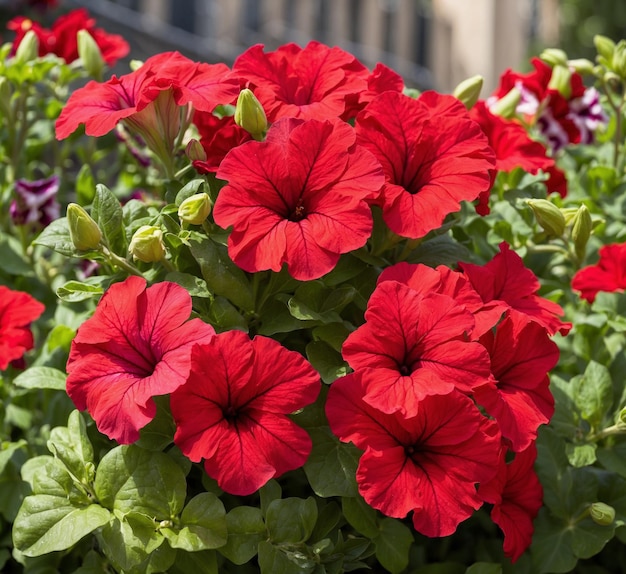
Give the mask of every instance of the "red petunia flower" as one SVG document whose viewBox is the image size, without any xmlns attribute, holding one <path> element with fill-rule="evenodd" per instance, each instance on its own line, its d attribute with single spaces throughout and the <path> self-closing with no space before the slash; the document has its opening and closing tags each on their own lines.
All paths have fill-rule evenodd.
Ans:
<svg viewBox="0 0 626 574">
<path fill-rule="evenodd" d="M 534 530 L 533 521 L 537 515 L 543 503 L 543 489 L 533 467 L 537 456 L 536 446 L 533 442 L 527 449 L 516 454 L 514 460 L 508 464 L 505 462 L 506 448 L 502 452 L 499 469 L 492 480 L 479 486 L 479 494 L 485 501 L 494 505 L 491 514 L 492 519 L 501 529 L 505 536 L 503 548 L 505 555 L 511 558 L 511 562 L 515 563 L 531 543 Z"/>
<path fill-rule="evenodd" d="M 473 392 L 474 398 L 499 424 L 503 437 L 508 440 L 513 451 L 518 452 L 524 450 L 536 439 L 538 427 L 549 422 L 554 412 L 554 399 L 549 388 L 548 372 L 558 363 L 559 351 L 557 345 L 550 340 L 545 328 L 521 313 L 510 310 L 504 320 L 498 324 L 495 332 L 489 331 L 479 340 L 487 349 L 491 359 L 491 370 L 496 380 L 496 387 L 491 384 L 477 387 Z"/>
<path fill-rule="evenodd" d="M 403 284 L 393 281 L 382 281 L 370 297 L 365 315 L 366 322 L 347 337 L 342 349 L 343 357 L 355 371 L 359 372 L 365 388 L 364 402 L 386 413 L 399 412 L 410 418 L 420 412 L 422 402 L 428 395 L 446 395 L 456 388 L 468 393 L 476 386 L 492 381 L 487 350 L 478 343 L 467 341 L 467 335 L 474 327 L 474 319 L 471 313 L 448 296 L 437 294 L 422 295 Z"/>
<path fill-rule="evenodd" d="M 331 430 L 344 442 L 350 441 L 365 451 L 360 459 L 356 476 L 359 491 L 369 505 L 390 517 L 403 518 L 412 510 L 414 529 L 427 536 L 436 537 L 451 535 L 460 523 L 481 506 L 482 500 L 477 493 L 475 484 L 490 480 L 498 469 L 500 448 L 500 438 L 497 424 L 483 416 L 469 398 L 455 390 L 446 395 L 432 395 L 424 398 L 416 416 L 405 419 L 400 413 L 384 414 L 363 401 L 364 388 L 363 373 L 356 372 L 336 380 L 331 386 L 326 403 L 326 413 Z"/>
<path fill-rule="evenodd" d="M 572 282 L 572 289 L 579 291 L 582 298 L 591 303 L 594 301 L 598 292 L 623 292 L 626 287 L 626 243 L 605 245 L 599 249 L 599 259 L 598 263 L 586 267 L 578 271 L 574 276 Z"/>
<path fill-rule="evenodd" d="M 67 64 L 79 59 L 77 40 L 77 33 L 81 30 L 85 30 L 93 37 L 101 52 L 103 59 L 109 66 L 113 66 L 119 59 L 127 55 L 130 50 L 128 43 L 120 35 L 110 34 L 95 26 L 95 20 L 90 17 L 86 9 L 80 8 L 69 12 L 59 17 L 53 24 L 50 30 L 27 18 L 21 16 L 9 21 L 7 28 L 16 32 L 16 37 L 13 42 L 12 53 L 16 50 L 26 33 L 30 30 L 34 31 L 39 41 L 39 57 L 51 53 L 56 55 L 65 60 Z"/>
<path fill-rule="evenodd" d="M 21 359 L 25 352 L 33 348 L 33 337 L 29 324 L 38 319 L 45 309 L 44 305 L 25 292 L 12 290 L 0 284 L 0 370 L 5 370 L 11 362 Z"/>
<path fill-rule="evenodd" d="M 279 271 L 284 262 L 293 277 L 300 280 L 317 279 L 333 269 L 341 254 L 362 247 L 370 236 L 373 223 L 370 208 L 366 201 L 376 197 L 384 180 L 382 169 L 371 153 L 355 143 L 355 135 L 352 127 L 341 121 L 298 120 L 286 118 L 275 123 L 268 132 L 265 142 L 251 141 L 233 149 L 221 163 L 216 177 L 229 181 L 220 191 L 213 212 L 216 223 L 224 228 L 234 226 L 228 241 L 229 253 L 234 262 L 246 271 L 254 272 L 269 269 Z"/>
<path fill-rule="evenodd" d="M 545 183 L 548 193 L 556 192 L 563 198 L 567 195 L 568 189 L 568 185 L 566 173 L 561 169 L 555 165 L 545 170 L 548 175 L 548 179 Z"/>
<path fill-rule="evenodd" d="M 271 479 L 303 465 L 311 450 L 312 442 L 306 431 L 295 424 L 287 415 L 315 401 L 321 387 L 319 375 L 300 354 L 286 349 L 273 339 L 257 336 L 252 340 L 242 331 L 230 331 L 217 335 L 210 344 L 199 344 L 194 347 L 192 357 L 193 366 L 187 382 L 171 395 L 171 409 L 177 426 L 174 441 L 185 455 L 195 462 L 203 460 L 206 473 L 217 480 L 219 487 L 234 495 L 247 495 L 255 492 Z"/>
<path fill-rule="evenodd" d="M 262 44 L 252 46 L 237 58 L 233 65 L 233 73 L 249 84 L 262 105 L 270 123 L 286 116 L 306 119 L 332 119 L 351 115 L 351 106 L 358 103 L 360 94 L 368 89 L 369 70 L 351 54 L 338 47 L 331 48 L 316 41 L 310 41 L 304 49 L 292 43 L 284 45 L 272 52 L 264 53 Z"/>
<path fill-rule="evenodd" d="M 500 304 L 524 313 L 547 329 L 551 336 L 557 332 L 566 335 L 572 327 L 571 323 L 565 323 L 558 318 L 564 314 L 563 310 L 559 305 L 536 294 L 540 287 L 538 279 L 530 269 L 526 268 L 521 257 L 514 252 L 506 242 L 501 242 L 500 247 L 500 253 L 496 254 L 492 260 L 483 266 L 467 263 L 459 263 L 459 267 L 468 278 L 485 303 L 489 305 Z"/>
<path fill-rule="evenodd" d="M 87 409 L 101 432 L 123 444 L 130 444 L 139 438 L 139 430 L 154 418 L 157 408 L 151 397 L 170 393 L 186 381 L 191 368 L 191 348 L 195 343 L 210 342 L 215 334 L 213 328 L 199 319 L 187 320 L 191 314 L 192 302 L 188 292 L 177 284 L 169 282 L 158 283 L 147 288 L 145 280 L 133 275 L 123 282 L 112 285 L 101 299 L 93 316 L 80 326 L 71 347 L 67 368 L 67 392 L 79 410 Z"/>
<path fill-rule="evenodd" d="M 440 227 L 447 215 L 459 210 L 461 200 L 472 201 L 491 186 L 490 170 L 494 168 L 494 153 L 479 125 L 470 119 L 464 106 L 455 97 L 426 92 L 416 100 L 396 92 L 385 92 L 372 100 L 356 118 L 357 141 L 368 149 L 380 160 L 387 178 L 379 202 L 382 208 L 383 218 L 392 231 L 404 237 L 419 238 Z"/>
</svg>

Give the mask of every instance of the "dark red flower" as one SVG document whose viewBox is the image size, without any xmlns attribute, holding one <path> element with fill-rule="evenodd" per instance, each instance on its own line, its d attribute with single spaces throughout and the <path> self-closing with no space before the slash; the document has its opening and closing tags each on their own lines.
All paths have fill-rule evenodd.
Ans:
<svg viewBox="0 0 626 574">
<path fill-rule="evenodd" d="M 455 97 L 426 92 L 416 100 L 396 92 L 385 92 L 372 100 L 356 118 L 357 141 L 368 149 L 379 159 L 385 172 L 386 180 L 379 202 L 382 208 L 384 220 L 391 230 L 404 237 L 419 238 L 440 227 L 447 215 L 460 209 L 460 202 L 474 200 L 491 186 L 490 170 L 494 168 L 494 155 L 480 126 L 470 119 L 464 106 Z"/>
<path fill-rule="evenodd" d="M 360 94 L 368 89 L 369 71 L 354 56 L 338 47 L 331 48 L 316 41 L 310 41 L 304 49 L 292 43 L 284 45 L 272 52 L 265 53 L 261 44 L 251 47 L 238 57 L 233 64 L 233 73 L 249 84 L 262 105 L 270 123 L 284 117 L 294 117 L 306 119 L 332 119 L 350 115 L 352 105 L 357 104 Z"/>
<path fill-rule="evenodd" d="M 568 185 L 566 173 L 561 169 L 555 165 L 545 170 L 548 175 L 548 179 L 545 183 L 548 193 L 557 192 L 561 197 L 565 197 L 567 195 Z"/>
<path fill-rule="evenodd" d="M 315 401 L 321 387 L 319 375 L 300 354 L 286 349 L 273 339 L 257 336 L 252 340 L 242 331 L 230 331 L 217 335 L 210 344 L 200 344 L 193 347 L 192 368 L 187 383 L 171 394 L 171 409 L 177 426 L 174 441 L 185 455 L 195 462 L 203 460 L 206 472 L 217 481 L 220 488 L 232 494 L 247 495 L 255 492 L 269 480 L 303 465 L 310 453 L 312 442 L 307 433 L 286 416 Z"/>
<path fill-rule="evenodd" d="M 29 325 L 38 318 L 45 310 L 44 305 L 25 292 L 12 290 L 0 284 L 0 370 L 5 370 L 11 362 L 21 359 L 25 352 L 33 348 L 33 336 Z"/>
<path fill-rule="evenodd" d="M 285 262 L 292 277 L 301 280 L 316 279 L 332 270 L 342 254 L 364 246 L 372 230 L 372 215 L 367 201 L 376 197 L 384 180 L 382 169 L 371 153 L 355 143 L 355 135 L 352 127 L 341 121 L 298 120 L 285 118 L 272 125 L 264 142 L 251 141 L 233 149 L 221 163 L 216 176 L 229 182 L 220 190 L 213 212 L 216 223 L 224 228 L 234 226 L 228 241 L 229 253 L 234 262 L 246 271 L 252 272 L 269 269 L 279 271 Z"/>
<path fill-rule="evenodd" d="M 479 486 L 479 494 L 485 501 L 494 505 L 491 514 L 492 519 L 501 529 L 505 536 L 503 549 L 506 556 L 510 557 L 512 562 L 516 562 L 531 543 L 534 530 L 533 521 L 537 515 L 543 503 L 543 489 L 533 467 L 537 456 L 536 446 L 534 442 L 526 449 L 516 454 L 513 462 L 505 463 L 506 449 L 502 452 L 499 469 L 492 480 Z"/>
<path fill-rule="evenodd" d="M 490 305 L 497 304 L 504 305 L 521 312 L 527 315 L 547 329 L 551 335 L 559 332 L 565 336 L 572 327 L 571 323 L 564 323 L 559 317 L 564 314 L 563 310 L 559 305 L 536 294 L 540 287 L 538 279 L 530 269 L 526 268 L 521 257 L 514 252 L 506 242 L 501 242 L 500 247 L 500 253 L 496 254 L 492 260 L 483 266 L 467 263 L 459 263 L 459 267 L 468 278 L 485 303 Z"/>
<path fill-rule="evenodd" d="M 352 442 L 364 452 L 360 459 L 356 475 L 359 491 L 369 505 L 386 515 L 402 519 L 412 510 L 414 529 L 427 536 L 438 537 L 452 534 L 460 522 L 469 517 L 483 502 L 477 493 L 475 485 L 491 479 L 498 468 L 500 448 L 500 438 L 496 423 L 483 416 L 469 398 L 455 390 L 446 395 L 433 395 L 423 398 L 416 416 L 405 418 L 398 412 L 391 414 L 382 413 L 364 401 L 363 396 L 366 391 L 362 372 L 356 372 L 336 380 L 331 386 L 326 403 L 326 413 L 331 430 L 344 442 Z"/>
<path fill-rule="evenodd" d="M 71 347 L 67 368 L 67 392 L 78 409 L 87 409 L 101 432 L 123 444 L 130 444 L 139 438 L 139 430 L 154 418 L 157 409 L 152 396 L 169 394 L 186 381 L 191 368 L 191 348 L 195 343 L 210 342 L 215 334 L 213 328 L 199 319 L 188 320 L 192 306 L 191 297 L 185 289 L 172 282 L 158 283 L 147 288 L 145 280 L 132 276 L 123 282 L 112 285 L 101 299 L 93 316 L 80 326 Z"/>
<path fill-rule="evenodd" d="M 626 287 L 626 243 L 605 245 L 599 249 L 599 259 L 598 263 L 586 267 L 578 271 L 574 276 L 572 282 L 572 289 L 579 291 L 581 298 L 593 303 L 598 292 L 623 292 Z"/>
<path fill-rule="evenodd" d="M 355 371 L 359 372 L 365 388 L 364 401 L 385 413 L 399 412 L 408 417 L 415 416 L 421 408 L 421 403 L 427 396 L 448 394 L 456 388 L 468 393 L 475 387 L 492 380 L 487 352 L 481 344 L 468 341 L 468 335 L 475 325 L 473 315 L 450 297 L 434 293 L 423 295 L 397 281 L 382 281 L 370 297 L 365 315 L 366 322 L 347 337 L 342 349 L 343 357 Z"/>
<path fill-rule="evenodd" d="M 473 390 L 473 397 L 499 424 L 503 438 L 507 439 L 513 451 L 518 452 L 524 450 L 536 439 L 538 427 L 549 422 L 554 412 L 554 399 L 549 388 L 548 372 L 557 364 L 559 357 L 558 347 L 551 340 L 545 328 L 521 313 L 510 310 L 494 331 L 489 331 L 482 336 L 480 341 L 488 350 L 491 360 L 491 370 L 496 381 L 496 387 L 491 384 L 479 386 Z"/>
</svg>

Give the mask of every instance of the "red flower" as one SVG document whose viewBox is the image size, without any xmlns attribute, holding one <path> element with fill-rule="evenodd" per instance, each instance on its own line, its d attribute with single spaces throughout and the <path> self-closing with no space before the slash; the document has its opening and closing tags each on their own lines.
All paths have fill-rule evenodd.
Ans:
<svg viewBox="0 0 626 574">
<path fill-rule="evenodd" d="M 550 340 L 545 328 L 521 313 L 511 310 L 495 331 L 489 331 L 479 340 L 489 352 L 491 359 L 491 370 L 496 380 L 496 387 L 491 384 L 477 387 L 473 392 L 474 398 L 499 424 L 503 437 L 509 441 L 513 451 L 518 452 L 524 450 L 536 439 L 538 426 L 548 423 L 554 411 L 554 399 L 549 388 L 548 372 L 558 363 L 559 351 L 555 343 Z"/>
<path fill-rule="evenodd" d="M 21 359 L 25 352 L 33 348 L 33 337 L 30 327 L 30 323 L 37 319 L 45 310 L 45 306 L 25 292 L 11 290 L 4 285 L 0 285 L 0 370 L 5 370 L 11 362 Z"/>
<path fill-rule="evenodd" d="M 562 197 L 567 196 L 568 186 L 567 178 L 565 172 L 555 165 L 545 170 L 548 175 L 548 179 L 545 183 L 548 193 L 557 192 Z"/>
<path fill-rule="evenodd" d="M 284 117 L 313 118 L 321 120 L 342 117 L 351 113 L 351 105 L 357 104 L 360 94 L 368 89 L 368 81 L 369 71 L 352 55 L 337 47 L 330 48 L 316 41 L 312 41 L 303 49 L 293 43 L 282 46 L 273 52 L 264 53 L 262 44 L 252 46 L 237 58 L 233 65 L 233 73 L 249 84 L 262 105 L 270 123 Z"/>
<path fill-rule="evenodd" d="M 496 254 L 492 260 L 483 266 L 467 263 L 459 263 L 459 266 L 468 278 L 485 303 L 490 305 L 499 304 L 522 312 L 547 329 L 551 336 L 557 332 L 566 335 L 572 327 L 571 323 L 565 323 L 558 318 L 564 314 L 563 310 L 559 305 L 536 294 L 540 287 L 540 283 L 532 271 L 524 266 L 523 260 L 514 252 L 506 242 L 501 242 L 500 247 L 500 253 Z"/>
<path fill-rule="evenodd" d="M 13 43 L 12 52 L 14 53 L 27 32 L 32 29 L 38 37 L 39 43 L 39 56 L 52 53 L 70 63 L 78 59 L 77 34 L 79 30 L 86 30 L 93 37 L 101 52 L 104 61 L 110 66 L 129 53 L 130 48 L 127 42 L 119 35 L 109 34 L 103 30 L 95 27 L 95 20 L 90 17 L 86 9 L 80 8 L 69 12 L 59 17 L 53 24 L 51 29 L 47 29 L 29 19 L 20 16 L 10 21 L 6 27 L 16 32 L 16 37 Z"/>
<path fill-rule="evenodd" d="M 387 179 L 380 200 L 384 220 L 392 231 L 404 237 L 420 238 L 441 225 L 448 214 L 459 210 L 461 200 L 472 201 L 491 186 L 490 171 L 494 166 L 494 155 L 480 127 L 470 119 L 463 105 L 455 97 L 426 92 L 416 100 L 395 92 L 385 92 L 371 101 L 356 118 L 357 141 L 371 151 L 381 162 Z"/>
<path fill-rule="evenodd" d="M 362 373 L 357 372 L 339 379 L 332 384 L 326 401 L 326 413 L 332 431 L 344 442 L 350 441 L 365 451 L 360 460 L 356 475 L 359 491 L 369 505 L 392 517 L 403 518 L 412 510 L 414 529 L 427 536 L 435 537 L 451 535 L 460 522 L 469 517 L 482 503 L 474 484 L 490 480 L 498 468 L 500 445 L 500 438 L 496 424 L 482 415 L 469 398 L 457 391 L 444 395 L 432 395 L 424 398 L 415 417 L 405 418 L 399 413 L 385 414 L 368 405 L 362 398 L 365 391 Z"/>
<path fill-rule="evenodd" d="M 485 501 L 494 504 L 491 514 L 492 520 L 501 528 L 505 536 L 503 549 L 506 556 L 510 557 L 512 562 L 516 562 L 531 543 L 534 530 L 533 521 L 537 515 L 543 503 L 543 489 L 533 467 L 537 454 L 536 446 L 533 442 L 527 449 L 516 454 L 514 460 L 508 464 L 505 462 L 506 450 L 502 452 L 499 471 L 495 475 L 492 481 L 480 485 L 479 493 Z"/>
<path fill-rule="evenodd" d="M 199 344 L 194 347 L 192 357 L 193 366 L 187 382 L 171 395 L 171 409 L 177 426 L 174 441 L 185 455 L 196 463 L 203 459 L 206 472 L 217 481 L 220 488 L 232 494 L 247 495 L 255 492 L 269 480 L 303 465 L 309 455 L 312 444 L 308 434 L 289 419 L 287 415 L 315 401 L 320 389 L 319 375 L 300 354 L 286 349 L 273 339 L 257 336 L 251 341 L 244 332 L 230 331 L 217 335 L 210 344 Z"/>
<path fill-rule="evenodd" d="M 186 381 L 191 367 L 191 348 L 195 343 L 212 341 L 214 328 L 198 319 L 188 320 L 192 305 L 191 298 L 186 290 L 171 282 L 159 283 L 147 288 L 145 280 L 132 276 L 123 282 L 112 285 L 99 302 L 94 315 L 80 326 L 71 347 L 67 370 L 67 392 L 78 409 L 87 409 L 101 432 L 123 444 L 130 444 L 139 438 L 139 431 L 156 415 L 156 406 L 151 397 L 170 393 Z"/>
<path fill-rule="evenodd" d="M 372 215 L 366 200 L 375 198 L 384 180 L 381 167 L 369 152 L 356 144 L 354 130 L 348 124 L 338 121 L 284 119 L 277 122 L 270 128 L 265 142 L 248 142 L 232 150 L 221 163 L 216 176 L 229 182 L 221 189 L 213 211 L 216 223 L 224 228 L 234 226 L 228 242 L 229 254 L 235 263 L 245 270 L 252 272 L 269 269 L 278 271 L 285 262 L 290 274 L 298 280 L 316 279 L 332 270 L 342 254 L 363 246 L 369 237 L 372 229 Z"/>
<path fill-rule="evenodd" d="M 467 341 L 466 336 L 475 326 L 471 313 L 448 296 L 436 294 L 421 295 L 407 286 L 394 281 L 384 281 L 377 286 L 370 299 L 365 315 L 366 322 L 347 338 L 342 349 L 343 356 L 350 366 L 357 371 L 365 387 L 364 401 L 385 413 L 399 412 L 408 417 L 415 416 L 421 409 L 421 403 L 427 396 L 448 394 L 456 388 L 468 393 L 476 386 L 491 380 L 488 355 L 484 347 L 477 343 Z"/>
<path fill-rule="evenodd" d="M 572 289 L 581 292 L 581 298 L 593 303 L 598 292 L 623 292 L 626 287 L 626 243 L 605 245 L 599 249 L 599 261 L 594 265 L 588 266 L 578 271 L 574 276 L 572 282 Z"/>
</svg>

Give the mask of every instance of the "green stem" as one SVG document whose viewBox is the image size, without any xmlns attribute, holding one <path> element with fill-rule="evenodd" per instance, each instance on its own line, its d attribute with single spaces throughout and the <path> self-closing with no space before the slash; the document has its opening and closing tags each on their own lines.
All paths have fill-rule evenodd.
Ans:
<svg viewBox="0 0 626 574">
<path fill-rule="evenodd" d="M 601 430 L 599 432 L 588 435 L 587 440 L 593 442 L 598 442 L 603 439 L 612 436 L 622 434 L 626 434 L 626 424 L 619 422 L 616 424 Z"/>
<path fill-rule="evenodd" d="M 143 277 L 142 272 L 129 262 L 125 259 L 118 256 L 105 247 L 103 247 L 103 252 L 109 261 L 110 264 L 120 268 L 132 275 Z"/>
</svg>

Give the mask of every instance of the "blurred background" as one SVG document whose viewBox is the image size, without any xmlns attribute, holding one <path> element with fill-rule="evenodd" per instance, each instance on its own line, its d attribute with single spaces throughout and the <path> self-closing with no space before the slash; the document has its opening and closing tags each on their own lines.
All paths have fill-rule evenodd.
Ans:
<svg viewBox="0 0 626 574">
<path fill-rule="evenodd" d="M 509 67 L 521 70 L 529 67 L 528 57 L 546 47 L 562 47 L 571 58 L 594 57 L 593 36 L 599 32 L 616 40 L 626 36 L 626 1 L 619 0 L 58 0 L 58 10 L 85 6 L 96 19 L 98 26 L 123 35 L 130 44 L 132 57 L 142 59 L 161 51 L 176 49 L 195 60 L 230 62 L 249 45 L 262 42 L 269 51 L 286 42 L 295 42 L 303 46 L 312 39 L 339 46 L 351 52 L 370 68 L 380 61 L 400 72 L 408 86 L 449 92 L 462 80 L 476 74 L 482 75 L 485 81 L 484 96 L 494 89 L 502 72 Z M 0 0 L 0 5 L 11 4 L 5 0 Z"/>
</svg>

